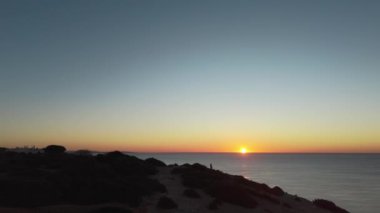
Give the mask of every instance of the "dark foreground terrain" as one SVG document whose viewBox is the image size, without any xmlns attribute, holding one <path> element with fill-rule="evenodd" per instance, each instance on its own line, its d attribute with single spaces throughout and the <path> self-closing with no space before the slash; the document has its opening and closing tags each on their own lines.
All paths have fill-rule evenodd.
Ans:
<svg viewBox="0 0 380 213">
<path fill-rule="evenodd" d="M 19 212 L 63 212 L 71 212 L 96 213 L 159 212 L 163 210 L 170 212 L 205 212 L 209 211 L 222 212 L 316 212 L 322 212 L 346 213 L 347 211 L 326 200 L 318 199 L 312 202 L 297 196 L 287 194 L 279 187 L 270 187 L 264 184 L 254 182 L 239 176 L 230 175 L 219 171 L 210 169 L 200 164 L 187 164 L 180 166 L 173 165 L 169 166 L 158 160 L 152 158 L 144 160 L 118 152 L 93 155 L 85 150 L 68 154 L 62 146 L 50 146 L 38 153 L 20 153 L 0 148 L 0 212 L 8 213 Z"/>
</svg>

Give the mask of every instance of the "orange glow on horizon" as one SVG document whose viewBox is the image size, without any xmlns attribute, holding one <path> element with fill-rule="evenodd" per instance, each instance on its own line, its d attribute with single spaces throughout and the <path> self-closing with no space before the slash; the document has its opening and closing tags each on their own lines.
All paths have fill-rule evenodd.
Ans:
<svg viewBox="0 0 380 213">
<path fill-rule="evenodd" d="M 246 138 L 230 137 L 232 138 L 213 140 L 208 138 L 204 140 L 199 139 L 185 140 L 179 140 L 176 138 L 166 140 L 161 138 L 158 140 L 149 139 L 131 140 L 124 140 L 120 138 L 114 138 L 107 140 L 103 136 L 97 139 L 88 140 L 87 138 L 62 138 L 58 140 L 53 138 L 40 138 L 40 140 L 24 142 L 27 140 L 9 140 L 9 142 L 0 142 L 0 146 L 12 148 L 18 146 L 36 145 L 37 147 L 42 148 L 50 144 L 57 144 L 65 146 L 69 150 L 88 149 L 94 151 L 114 151 L 116 150 L 130 152 L 163 152 L 167 153 L 174 152 L 180 153 L 189 152 L 218 153 L 253 153 L 251 147 L 254 147 L 254 153 L 380 153 L 380 143 L 374 142 L 369 142 L 369 140 L 362 140 L 360 144 L 353 140 L 345 140 L 345 144 L 336 140 L 319 140 L 315 139 L 311 140 L 296 140 L 292 141 L 276 139 L 278 140 L 263 138 Z M 108 141 L 106 144 L 104 141 Z"/>
<path fill-rule="evenodd" d="M 246 154 L 247 153 L 247 149 L 245 147 L 241 147 L 240 150 L 241 155 L 242 154 Z"/>
</svg>

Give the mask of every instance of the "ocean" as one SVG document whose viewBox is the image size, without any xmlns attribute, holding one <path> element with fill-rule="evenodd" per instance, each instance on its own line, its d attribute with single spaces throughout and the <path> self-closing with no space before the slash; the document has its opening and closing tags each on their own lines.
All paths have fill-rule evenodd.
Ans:
<svg viewBox="0 0 380 213">
<path fill-rule="evenodd" d="M 353 213 L 380 213 L 380 154 L 261 154 L 215 153 L 133 153 L 138 157 L 143 159 L 153 157 L 158 159 L 168 164 L 200 163 L 207 166 L 212 164 L 213 168 L 230 174 L 241 175 L 249 179 L 254 181 L 268 184 L 270 186 L 279 186 L 287 192 L 291 194 L 296 194 L 311 200 L 321 198 L 331 200 L 339 206 Z"/>
</svg>

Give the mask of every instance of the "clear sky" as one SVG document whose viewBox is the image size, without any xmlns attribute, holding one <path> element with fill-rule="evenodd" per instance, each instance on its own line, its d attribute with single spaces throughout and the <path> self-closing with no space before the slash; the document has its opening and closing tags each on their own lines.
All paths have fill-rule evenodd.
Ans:
<svg viewBox="0 0 380 213">
<path fill-rule="evenodd" d="M 11 146 L 61 144 L 71 149 L 150 151 L 236 151 L 243 146 L 253 152 L 380 152 L 380 1 L 303 1 L 241 1 L 237 0 L 225 1 L 167 1 L 122 1 L 36 0 L 32 1 L 2 0 L 0 4 L 0 146 Z"/>
</svg>

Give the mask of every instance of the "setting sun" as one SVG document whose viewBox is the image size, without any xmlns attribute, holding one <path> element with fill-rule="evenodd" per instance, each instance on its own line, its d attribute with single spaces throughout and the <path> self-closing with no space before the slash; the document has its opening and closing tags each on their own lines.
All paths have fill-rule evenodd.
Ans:
<svg viewBox="0 0 380 213">
<path fill-rule="evenodd" d="M 247 153 L 247 149 L 243 147 L 240 149 L 240 153 L 243 154 Z"/>
</svg>

